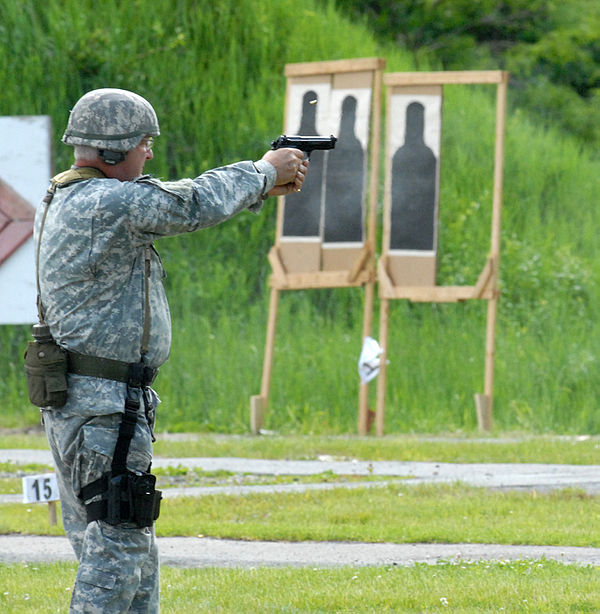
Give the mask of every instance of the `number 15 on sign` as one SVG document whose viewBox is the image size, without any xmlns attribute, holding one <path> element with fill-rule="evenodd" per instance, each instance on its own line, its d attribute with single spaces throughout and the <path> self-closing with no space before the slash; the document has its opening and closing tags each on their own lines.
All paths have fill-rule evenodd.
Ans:
<svg viewBox="0 0 600 614">
<path fill-rule="evenodd" d="M 22 481 L 23 483 L 24 503 L 34 503 L 55 501 L 59 500 L 59 492 L 56 478 L 56 474 L 52 473 L 23 477 Z"/>
</svg>

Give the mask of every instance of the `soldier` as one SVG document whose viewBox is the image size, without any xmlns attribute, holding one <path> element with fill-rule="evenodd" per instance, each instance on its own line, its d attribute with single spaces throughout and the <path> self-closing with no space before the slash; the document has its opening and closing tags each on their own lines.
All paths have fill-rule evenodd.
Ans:
<svg viewBox="0 0 600 614">
<path fill-rule="evenodd" d="M 74 147 L 75 165 L 54 178 L 36 218 L 34 239 L 38 248 L 39 317 L 67 357 L 66 402 L 42 408 L 43 420 L 55 463 L 61 498 L 64 526 L 79 562 L 70 612 L 159 612 L 159 567 L 153 524 L 161 501 L 151 471 L 154 412 L 159 399 L 150 386 L 157 370 L 168 357 L 171 338 L 169 310 L 162 283 L 163 271 L 153 240 L 215 225 L 246 209 L 258 211 L 267 195 L 282 195 L 300 190 L 308 166 L 298 149 L 269 150 L 258 162 L 246 161 L 208 171 L 195 178 L 163 182 L 142 173 L 146 161 L 153 158 L 153 139 L 160 134 L 156 113 L 148 101 L 135 93 L 118 89 L 98 89 L 85 94 L 72 110 L 62 141 Z"/>
</svg>

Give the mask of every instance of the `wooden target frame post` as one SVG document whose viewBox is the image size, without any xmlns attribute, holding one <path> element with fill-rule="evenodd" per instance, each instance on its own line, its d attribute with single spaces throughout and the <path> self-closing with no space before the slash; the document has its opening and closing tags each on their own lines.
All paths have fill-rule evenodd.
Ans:
<svg viewBox="0 0 600 614">
<path fill-rule="evenodd" d="M 285 214 L 286 198 L 296 198 L 297 204 L 299 195 L 278 198 L 276 240 L 268 255 L 272 271 L 269 281 L 270 291 L 269 313 L 260 394 L 252 396 L 250 402 L 250 429 L 253 434 L 258 434 L 262 427 L 268 404 L 274 353 L 277 315 L 280 291 L 287 290 L 356 287 L 365 286 L 363 338 L 371 334 L 375 288 L 375 251 L 377 224 L 377 183 L 379 171 L 382 78 L 386 60 L 379 57 L 307 63 L 285 65 L 286 91 L 284 133 L 328 136 L 332 134 L 338 137 L 335 150 L 326 153 L 333 155 L 350 140 L 341 138 L 336 129 L 338 125 L 342 131 L 347 98 L 354 98 L 352 113 L 361 118 L 364 172 L 361 195 L 362 219 L 361 241 L 348 242 L 335 238 L 328 243 L 326 200 L 322 195 L 319 231 L 306 231 L 309 236 L 297 236 L 305 233 L 305 228 L 288 231 L 291 224 Z M 307 101 L 312 107 L 302 107 L 318 113 L 329 105 L 329 118 L 321 121 L 317 132 L 299 130 L 297 126 L 300 120 L 297 93 L 311 90 Z M 361 384 L 359 391 L 359 432 L 366 432 L 368 416 L 368 384 Z M 329 176 L 320 183 L 327 194 L 340 194 L 338 206 L 351 190 L 328 190 Z M 301 193 L 304 198 L 308 180 L 316 174 L 315 151 L 312 155 L 306 183 Z M 327 158 L 323 168 L 333 171 L 332 158 Z M 335 106 L 343 97 L 343 106 Z M 306 221 L 299 220 L 297 229 Z M 298 208 L 302 217 L 302 208 Z"/>
<path fill-rule="evenodd" d="M 441 91 L 444 85 L 467 84 L 492 84 L 497 86 L 491 233 L 490 252 L 475 286 L 435 286 L 435 267 L 431 277 L 431 266 L 426 273 L 432 279 L 430 284 L 398 283 L 394 279 L 393 258 L 390 253 L 391 181 L 391 155 L 386 155 L 383 240 L 383 246 L 377 269 L 380 304 L 380 341 L 383 351 L 380 357 L 380 368 L 377 391 L 376 434 L 380 436 L 384 433 L 386 378 L 386 360 L 389 326 L 389 300 L 406 299 L 415 302 L 455 302 L 476 299 L 488 300 L 485 354 L 484 394 L 474 394 L 479 430 L 490 431 L 492 427 L 492 411 L 496 318 L 497 314 L 501 216 L 506 96 L 509 73 L 504 71 L 445 71 L 447 72 L 391 73 L 384 75 L 387 97 L 387 109 L 386 126 L 389 131 L 391 102 L 394 92 L 402 92 L 402 88 L 408 88 L 414 91 L 425 91 L 429 88 L 438 87 Z"/>
</svg>

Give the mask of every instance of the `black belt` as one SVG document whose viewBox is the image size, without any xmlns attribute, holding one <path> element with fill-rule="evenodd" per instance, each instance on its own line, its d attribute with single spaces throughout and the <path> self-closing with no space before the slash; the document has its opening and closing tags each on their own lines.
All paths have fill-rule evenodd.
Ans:
<svg viewBox="0 0 600 614">
<path fill-rule="evenodd" d="M 130 383 L 135 372 L 134 380 L 142 386 L 147 386 L 152 384 L 158 372 L 158 368 L 153 368 L 137 363 L 129 363 L 112 359 L 96 357 L 68 351 L 68 372 L 79 375 L 101 378 L 126 383 Z"/>
</svg>

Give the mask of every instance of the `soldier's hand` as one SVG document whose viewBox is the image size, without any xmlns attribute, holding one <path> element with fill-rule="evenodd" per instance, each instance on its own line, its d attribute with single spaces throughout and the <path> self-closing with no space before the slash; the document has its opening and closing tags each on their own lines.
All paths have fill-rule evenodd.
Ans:
<svg viewBox="0 0 600 614">
<path fill-rule="evenodd" d="M 276 150 L 270 150 L 262 157 L 274 166 L 277 172 L 277 176 L 275 187 L 267 193 L 272 196 L 284 195 L 299 191 L 302 187 L 308 167 L 308 161 L 304 159 L 304 155 L 302 151 L 294 148 L 284 148 Z"/>
</svg>

